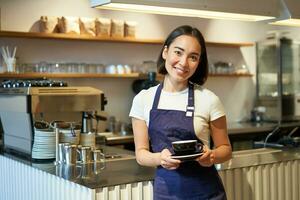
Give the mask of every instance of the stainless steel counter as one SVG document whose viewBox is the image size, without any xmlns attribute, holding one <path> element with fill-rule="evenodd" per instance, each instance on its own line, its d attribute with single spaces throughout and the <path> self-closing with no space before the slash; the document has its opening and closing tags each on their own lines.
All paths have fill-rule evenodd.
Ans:
<svg viewBox="0 0 300 200">
<path fill-rule="evenodd" d="M 127 157 L 108 161 L 104 164 L 94 164 L 71 166 L 55 166 L 52 161 L 42 163 L 34 162 L 2 152 L 0 145 L 0 176 L 5 182 L 4 193 L 14 197 L 15 194 L 21 194 L 29 199 L 41 199 L 42 195 L 51 192 L 60 195 L 61 199 L 75 200 L 84 199 L 107 199 L 111 200 L 120 195 L 123 195 L 131 199 L 132 195 L 138 196 L 144 199 L 152 199 L 153 180 L 155 173 L 155 168 L 151 167 L 144 167 L 137 164 L 133 152 Z M 300 148 L 286 149 L 256 149 L 233 152 L 233 156 L 232 160 L 216 166 L 223 182 L 229 199 L 235 200 L 244 199 L 274 199 L 273 194 L 280 197 L 279 199 L 291 199 L 291 195 L 300 197 L 300 183 L 298 178 L 299 174 L 300 158 Z M 112 154 L 116 153 L 121 154 L 128 152 L 119 148 L 107 147 L 103 150 L 108 154 Z M 77 194 L 67 198 L 64 194 Z M 36 194 L 37 198 L 32 198 L 32 194 Z M 25 185 L 30 181 L 30 186 Z M 11 179 L 14 175 L 17 179 Z M 24 194 L 21 191 L 29 191 Z M 4 199 L 14 199 L 12 198 L 1 198 Z"/>
<path fill-rule="evenodd" d="M 133 134 L 125 134 L 127 135 L 115 133 L 109 132 L 101 132 L 103 133 L 98 133 L 96 137 L 105 137 L 105 144 L 110 145 L 115 145 L 124 144 L 133 143 L 134 141 L 134 139 Z"/>
<path fill-rule="evenodd" d="M 266 122 L 259 123 L 249 122 L 229 122 L 227 125 L 229 135 L 243 134 L 250 133 L 258 133 L 269 132 L 273 130 L 276 126 L 278 126 L 278 123 Z M 284 122 L 279 125 L 281 127 L 291 127 L 300 126 L 300 122 Z"/>
<path fill-rule="evenodd" d="M 134 156 L 134 152 L 106 146 L 104 150 L 105 154 L 119 154 L 124 155 L 120 158 L 106 161 L 104 169 L 100 166 L 84 165 L 77 167 L 58 167 L 54 166 L 53 162 L 39 163 L 30 161 L 2 152 L 1 147 L 0 148 L 0 155 L 4 156 L 54 175 L 58 176 L 67 180 L 80 184 L 89 188 L 98 188 L 143 181 L 150 181 L 154 179 L 155 168 L 141 166 L 137 164 Z M 223 164 L 216 165 L 217 169 L 221 171 L 252 166 L 263 165 L 271 163 L 278 163 L 291 160 L 300 160 L 300 148 L 288 149 L 256 149 L 233 152 L 233 159 Z M 263 124 L 237 123 L 235 124 L 231 124 L 229 128 L 229 134 L 248 133 L 272 130 L 277 124 Z M 111 141 L 125 137 L 133 138 L 133 136 L 111 135 L 106 135 Z"/>
<path fill-rule="evenodd" d="M 259 149 L 255 149 L 239 151 L 233 152 L 233 156 L 231 160 L 226 162 L 225 163 L 216 165 L 217 169 L 219 170 L 223 170 L 239 168 L 252 166 L 269 164 L 273 163 L 280 162 L 295 160 L 300 160 L 300 148 L 279 149 L 265 148 L 261 148 Z"/>
<path fill-rule="evenodd" d="M 71 166 L 54 166 L 53 162 L 45 163 L 35 163 L 2 153 L 0 156 L 0 175 L 1 179 L 5 180 L 5 187 L 0 188 L 3 190 L 1 199 L 15 199 L 16 193 L 23 199 L 47 199 L 53 199 L 56 197 L 49 198 L 49 193 L 61 197 L 56 199 L 78 200 L 83 199 L 105 199 L 112 200 L 121 195 L 121 199 L 132 199 L 134 196 L 143 199 L 152 199 L 153 185 L 153 180 L 156 168 L 144 167 L 139 166 L 134 159 L 120 160 L 112 162 L 107 162 L 104 169 L 95 167 L 93 165 Z M 246 151 L 234 152 L 232 160 L 219 166 L 219 173 L 224 185 L 228 198 L 233 200 L 246 199 L 299 199 L 300 184 L 299 179 L 300 153 L 299 149 L 273 150 L 275 149 L 261 149 Z M 292 195 L 298 198 L 291 198 Z M 8 196 L 12 198 L 4 198 Z"/>
<path fill-rule="evenodd" d="M 5 153 L 2 152 L 1 155 L 34 167 L 46 172 L 93 189 L 98 188 L 130 183 L 153 180 L 155 171 L 155 168 L 149 167 L 145 167 L 138 165 L 133 155 L 123 159 L 118 159 L 106 162 L 104 167 L 99 165 L 91 165 L 63 166 L 56 166 L 51 162 L 46 162 L 42 163 L 34 162 Z M 286 149 L 281 150 L 277 149 L 261 148 L 263 149 L 256 149 L 234 152 L 232 160 L 222 164 L 216 165 L 217 169 L 221 171 L 224 170 L 253 166 L 286 161 L 293 160 L 300 160 L 300 148 Z M 106 153 L 117 153 L 122 154 L 125 150 L 111 147 L 106 147 Z"/>
<path fill-rule="evenodd" d="M 231 135 L 241 134 L 252 133 L 266 132 L 271 131 L 275 128 L 277 124 L 275 123 L 261 123 L 243 122 L 235 122 L 237 123 L 232 122 L 230 124 L 229 122 L 227 126 L 228 130 L 228 134 Z"/>
<path fill-rule="evenodd" d="M 154 176 L 155 168 L 145 167 L 138 165 L 135 159 L 134 152 L 129 151 L 118 148 L 107 146 L 101 146 L 101 147 L 106 155 L 119 155 L 112 159 L 108 158 L 104 165 L 100 163 L 96 164 L 79 164 L 71 166 L 65 165 L 61 165 L 55 166 L 53 161 L 44 161 L 40 162 L 29 160 L 24 157 L 19 156 L 10 154 L 2 151 L 2 148 L 0 144 L 0 155 L 33 167 L 41 170 L 50 174 L 55 175 L 64 179 L 84 186 L 92 189 L 111 186 L 116 185 L 139 182 L 145 180 L 152 180 Z"/>
</svg>

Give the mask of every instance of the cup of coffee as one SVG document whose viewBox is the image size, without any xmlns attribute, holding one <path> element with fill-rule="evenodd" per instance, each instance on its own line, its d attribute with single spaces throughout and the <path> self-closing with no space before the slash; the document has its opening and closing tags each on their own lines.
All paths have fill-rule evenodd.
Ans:
<svg viewBox="0 0 300 200">
<path fill-rule="evenodd" d="M 182 140 L 180 141 L 176 141 L 172 142 L 172 147 L 174 151 L 175 154 L 180 156 L 181 155 L 187 155 L 202 152 L 203 148 L 203 145 L 196 140 Z"/>
</svg>

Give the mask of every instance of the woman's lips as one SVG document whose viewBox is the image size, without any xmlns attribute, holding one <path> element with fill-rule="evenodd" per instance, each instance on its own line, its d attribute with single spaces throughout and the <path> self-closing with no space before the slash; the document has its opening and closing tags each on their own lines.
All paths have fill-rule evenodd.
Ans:
<svg viewBox="0 0 300 200">
<path fill-rule="evenodd" d="M 177 73 L 184 74 L 182 73 L 186 73 L 189 71 L 183 68 L 175 67 L 174 67 Z"/>
</svg>

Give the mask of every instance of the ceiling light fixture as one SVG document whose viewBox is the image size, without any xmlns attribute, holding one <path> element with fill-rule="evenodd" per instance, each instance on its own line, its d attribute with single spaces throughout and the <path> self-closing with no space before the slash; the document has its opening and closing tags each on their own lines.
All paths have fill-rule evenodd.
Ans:
<svg viewBox="0 0 300 200">
<path fill-rule="evenodd" d="M 208 18 L 213 19 L 239 20 L 242 21 L 258 21 L 274 19 L 275 13 L 276 13 L 274 8 L 271 8 L 270 4 L 266 5 L 266 2 L 275 1 L 275 0 L 262 1 L 258 0 L 247 1 L 233 0 L 184 0 L 186 1 L 178 0 L 111 0 L 91 0 L 91 5 L 96 8 L 103 9 L 137 12 L 156 14 L 169 15 L 192 17 Z"/>
</svg>

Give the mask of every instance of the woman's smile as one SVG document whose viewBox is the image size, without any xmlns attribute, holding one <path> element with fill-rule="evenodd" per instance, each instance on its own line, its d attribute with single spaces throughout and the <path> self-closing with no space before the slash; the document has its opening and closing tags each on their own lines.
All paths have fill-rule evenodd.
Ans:
<svg viewBox="0 0 300 200">
<path fill-rule="evenodd" d="M 179 74 L 183 74 L 188 72 L 188 70 L 184 68 L 176 66 L 172 68 L 176 69 L 177 73 Z"/>
</svg>

